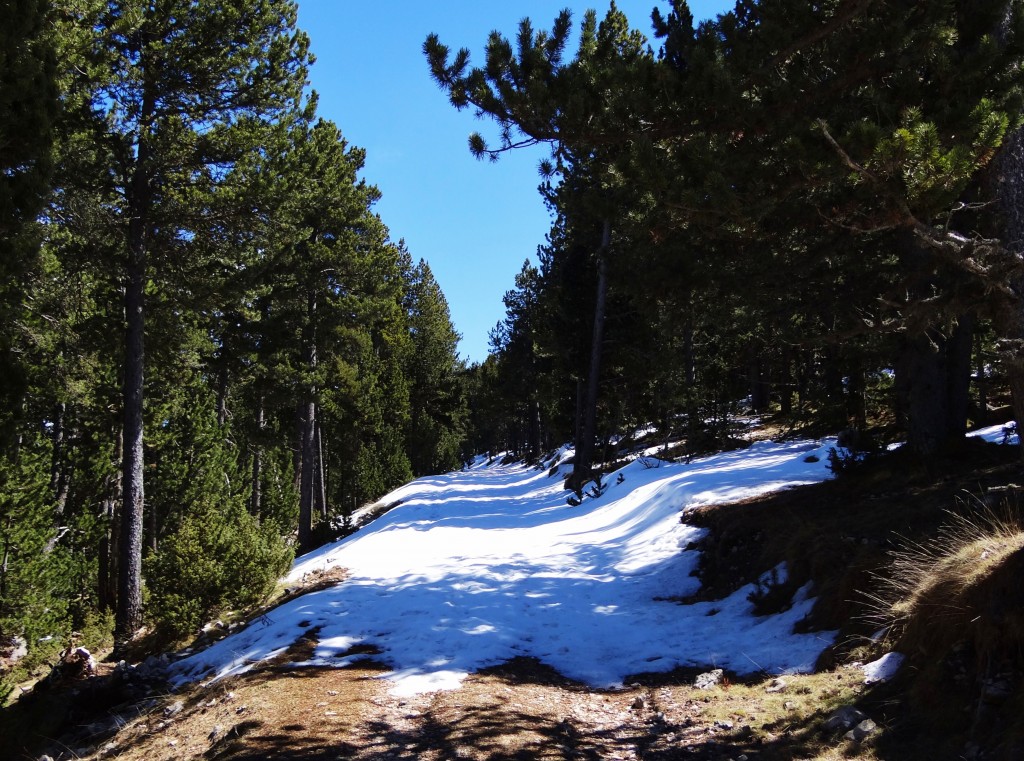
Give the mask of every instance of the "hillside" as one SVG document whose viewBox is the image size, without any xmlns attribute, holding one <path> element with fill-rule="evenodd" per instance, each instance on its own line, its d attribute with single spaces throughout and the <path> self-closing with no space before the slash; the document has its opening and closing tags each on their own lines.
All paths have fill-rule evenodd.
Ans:
<svg viewBox="0 0 1024 761">
<path fill-rule="evenodd" d="M 870 565 L 881 569 L 894 525 L 916 526 L 922 537 L 933 530 L 966 480 L 990 490 L 1012 479 L 1014 448 L 975 446 L 974 455 L 926 488 L 914 474 L 876 468 L 858 481 L 827 481 L 830 441 L 756 442 L 750 448 L 677 464 L 642 456 L 609 477 L 578 506 L 567 506 L 561 478 L 563 452 L 543 468 L 480 460 L 464 471 L 413 482 L 384 498 L 393 508 L 354 535 L 298 559 L 286 581 L 288 600 L 205 650 L 181 654 L 165 674 L 177 693 L 114 707 L 114 720 L 94 713 L 104 678 L 113 696 L 118 672 L 79 685 L 77 701 L 66 692 L 41 690 L 8 713 L 8 723 L 57 708 L 68 711 L 64 755 L 134 758 L 739 758 L 837 757 L 908 758 L 907 726 L 919 727 L 904 700 L 892 700 L 894 685 L 869 685 L 854 657 L 883 654 L 853 634 L 865 627 L 847 585 Z M 884 730 L 861 743 L 845 738 L 849 723 L 827 724 L 837 708 L 857 703 Z M 960 758 L 969 740 L 957 729 L 943 755 L 931 744 L 923 757 Z M 724 669 L 704 690 L 693 686 L 696 676 Z M 892 510 L 894 502 L 907 506 L 902 518 Z M 953 699 L 970 702 L 970 688 Z"/>
</svg>

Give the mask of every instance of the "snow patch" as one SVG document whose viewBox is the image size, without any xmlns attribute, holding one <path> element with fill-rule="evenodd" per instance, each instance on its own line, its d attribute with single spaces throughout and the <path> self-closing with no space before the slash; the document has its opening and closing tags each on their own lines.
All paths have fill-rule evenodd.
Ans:
<svg viewBox="0 0 1024 761">
<path fill-rule="evenodd" d="M 834 632 L 794 634 L 794 626 L 809 614 L 814 602 L 806 587 L 798 591 L 790 609 L 774 616 L 755 616 L 750 598 L 757 586 L 749 585 L 723 600 L 684 605 L 674 601 L 696 593 L 699 584 L 691 575 L 699 554 L 686 548 L 704 532 L 679 520 L 688 507 L 728 502 L 829 478 L 826 453 L 835 440 L 777 443 L 760 441 L 747 449 L 651 468 L 636 460 L 605 479 L 616 486 L 576 507 L 567 506 L 562 480 L 549 477 L 548 470 L 476 460 L 467 470 L 419 479 L 382 498 L 381 504 L 401 504 L 354 534 L 297 559 L 287 579 L 293 583 L 311 572 L 343 567 L 349 572 L 342 582 L 288 601 L 238 632 L 175 664 L 175 682 L 241 673 L 284 652 L 310 629 L 317 630 L 317 646 L 298 666 L 346 666 L 367 655 L 351 655 L 355 645 L 390 665 L 391 691 L 403 695 L 456 687 L 468 673 L 521 656 L 535 657 L 566 676 L 599 687 L 616 687 L 629 675 L 679 667 L 720 667 L 743 673 L 758 671 L 780 674 L 811 670 L 820 652 L 834 640 Z M 570 450 L 559 450 L 553 461 L 562 463 Z"/>
</svg>

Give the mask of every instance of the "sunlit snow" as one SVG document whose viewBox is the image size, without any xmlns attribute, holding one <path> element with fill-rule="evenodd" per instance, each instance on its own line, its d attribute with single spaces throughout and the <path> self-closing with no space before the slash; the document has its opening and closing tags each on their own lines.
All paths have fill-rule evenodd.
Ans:
<svg viewBox="0 0 1024 761">
<path fill-rule="evenodd" d="M 521 465 L 488 465 L 481 460 L 463 471 L 416 480 L 380 500 L 401 504 L 352 536 L 297 559 L 287 579 L 294 583 L 313 572 L 343 566 L 349 576 L 338 585 L 298 597 L 206 650 L 183 659 L 176 666 L 177 681 L 237 674 L 285 651 L 302 633 L 316 628 L 318 643 L 311 658 L 296 665 L 344 666 L 366 655 L 348 654 L 355 645 L 375 646 L 392 669 L 385 675 L 397 695 L 456 687 L 469 672 L 519 656 L 533 656 L 567 676 L 598 687 L 618 686 L 630 674 L 670 670 L 678 666 L 721 667 L 742 673 L 806 671 L 835 636 L 830 632 L 795 634 L 792 629 L 814 605 L 806 588 L 799 591 L 790 610 L 766 618 L 752 615 L 751 584 L 724 600 L 684 605 L 672 599 L 694 594 L 699 584 L 692 575 L 699 553 L 686 549 L 702 532 L 680 521 L 689 507 L 727 502 L 828 478 L 827 454 L 834 441 L 781 443 L 759 442 L 747 449 L 696 460 L 688 464 L 638 460 L 606 477 L 607 491 L 572 508 L 559 475 Z"/>
</svg>

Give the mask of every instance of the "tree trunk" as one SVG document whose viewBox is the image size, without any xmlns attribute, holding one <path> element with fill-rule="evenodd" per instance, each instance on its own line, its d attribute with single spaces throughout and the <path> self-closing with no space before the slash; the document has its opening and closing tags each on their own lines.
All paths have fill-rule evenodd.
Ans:
<svg viewBox="0 0 1024 761">
<path fill-rule="evenodd" d="M 1024 130 L 1019 130 L 1007 139 L 1001 152 L 997 166 L 998 177 L 997 194 L 1001 216 L 1003 244 L 1010 252 L 1018 257 L 1024 256 Z M 1015 303 L 1008 304 L 999 316 L 997 327 L 1002 340 L 1001 344 L 1003 364 L 1011 391 L 1015 419 L 1019 426 L 1024 426 L 1024 306 L 1018 297 Z M 1018 275 L 1010 283 L 1015 294 L 1024 294 L 1024 276 Z M 1020 454 L 1024 459 L 1024 445 Z"/>
<path fill-rule="evenodd" d="M 144 487 L 143 483 L 144 445 L 143 417 L 145 336 L 145 291 L 147 264 L 147 231 L 151 199 L 150 156 L 151 151 L 149 130 L 155 107 L 151 86 L 147 87 L 143 99 L 136 159 L 129 189 L 129 205 L 130 217 L 128 225 L 126 281 L 124 298 L 126 327 L 123 396 L 124 418 L 122 503 L 118 571 L 118 596 L 115 620 L 115 644 L 120 645 L 127 643 L 142 624 L 141 565 L 143 531 Z"/>
<path fill-rule="evenodd" d="M 540 403 L 538 399 L 534 398 L 530 403 L 529 414 L 529 438 L 530 460 L 539 460 L 542 453 L 542 432 Z"/>
<path fill-rule="evenodd" d="M 68 493 L 68 482 L 66 448 L 66 405 L 63 401 L 56 405 L 53 426 L 53 450 L 52 454 L 50 487 L 54 502 L 55 517 L 59 522 L 64 514 Z"/>
<path fill-rule="evenodd" d="M 926 461 L 961 442 L 966 429 L 970 368 L 970 349 L 973 336 L 973 318 L 965 314 L 947 336 L 936 328 L 909 336 L 904 340 L 897 373 L 903 375 L 902 387 L 906 394 L 905 403 L 908 445 L 921 459 Z"/>
<path fill-rule="evenodd" d="M 322 436 L 322 425 L 317 415 L 316 428 L 316 467 L 315 471 L 316 475 L 315 494 L 317 511 L 324 522 L 328 519 L 328 514 L 326 494 L 327 487 L 326 482 L 327 477 Z"/>
<path fill-rule="evenodd" d="M 590 364 L 587 382 L 587 393 L 583 413 L 583 423 L 580 440 L 577 444 L 577 449 L 572 477 L 572 488 L 578 492 L 590 478 L 596 429 L 596 417 L 607 291 L 607 258 L 611 240 L 611 219 L 604 219 L 601 244 L 597 259 L 598 276 L 591 349 Z"/>
<path fill-rule="evenodd" d="M 770 398 L 770 385 L 764 378 L 763 364 L 760 354 L 757 350 L 751 350 L 751 356 L 749 364 L 749 378 L 752 412 L 757 413 L 763 413 L 768 411 Z"/>
<path fill-rule="evenodd" d="M 314 503 L 315 473 L 315 436 L 316 420 L 315 385 L 311 380 L 303 407 L 302 433 L 300 451 L 300 491 L 298 541 L 300 553 L 312 549 L 312 518 Z M 311 374 L 315 371 L 317 364 L 316 331 L 315 327 L 317 304 L 315 293 L 310 292 L 308 299 L 308 323 L 306 333 L 307 367 Z"/>
<path fill-rule="evenodd" d="M 262 433 L 265 425 L 264 401 L 262 395 L 258 401 L 257 416 L 257 435 L 253 448 L 251 493 L 250 510 L 253 515 L 260 517 L 262 494 L 261 484 L 262 474 Z"/>
<path fill-rule="evenodd" d="M 217 413 L 218 426 L 222 428 L 225 426 L 228 418 L 227 400 L 229 376 L 226 359 L 222 358 L 221 367 L 218 374 Z"/>
<path fill-rule="evenodd" d="M 122 472 L 118 468 L 115 473 L 107 479 L 104 498 L 102 504 L 102 513 L 104 524 L 104 536 L 100 543 L 98 563 L 98 603 L 101 610 L 115 610 L 117 598 L 117 580 L 118 576 L 117 549 L 119 545 L 119 531 L 120 519 L 118 507 L 122 500 Z M 123 439 L 120 429 L 116 435 L 114 460 L 119 463 L 122 458 Z"/>
</svg>

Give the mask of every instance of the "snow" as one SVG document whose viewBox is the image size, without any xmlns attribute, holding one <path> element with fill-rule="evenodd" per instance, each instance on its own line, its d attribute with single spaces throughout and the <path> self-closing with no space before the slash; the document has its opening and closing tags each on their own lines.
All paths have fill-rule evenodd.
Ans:
<svg viewBox="0 0 1024 761">
<path fill-rule="evenodd" d="M 1013 420 L 1004 424 L 999 424 L 976 430 L 967 434 L 970 437 L 979 437 L 990 443 L 1015 445 L 1020 443 L 1016 424 Z"/>
<path fill-rule="evenodd" d="M 380 500 L 400 505 L 346 539 L 298 558 L 287 578 L 293 584 L 312 572 L 341 566 L 349 572 L 343 583 L 290 600 L 239 632 L 175 664 L 176 682 L 237 674 L 285 652 L 303 633 L 316 628 L 318 642 L 312 655 L 295 666 L 346 666 L 366 655 L 348 653 L 355 645 L 375 646 L 392 670 L 384 675 L 397 695 L 453 688 L 470 672 L 520 656 L 535 657 L 569 677 L 597 687 L 619 687 L 628 675 L 685 666 L 726 668 L 741 673 L 760 671 L 778 674 L 808 671 L 835 632 L 794 633 L 793 626 L 809 613 L 814 601 L 805 587 L 797 592 L 790 610 L 771 616 L 756 617 L 748 597 L 756 588 L 751 584 L 723 600 L 685 605 L 671 599 L 692 595 L 700 586 L 693 576 L 699 552 L 687 548 L 702 531 L 679 520 L 692 507 L 729 502 L 830 477 L 826 457 L 833 441 L 758 442 L 747 449 L 653 468 L 637 460 L 605 478 L 605 492 L 568 507 L 561 477 L 549 475 L 548 466 L 564 472 L 567 449 L 543 470 L 517 465 L 490 465 L 480 457 L 467 470 L 413 481 Z"/>
<path fill-rule="evenodd" d="M 880 658 L 862 666 L 865 677 L 864 682 L 868 685 L 876 683 L 881 683 L 886 682 L 893 678 L 899 670 L 905 659 L 903 655 L 895 652 L 891 652 L 884 655 Z"/>
</svg>

